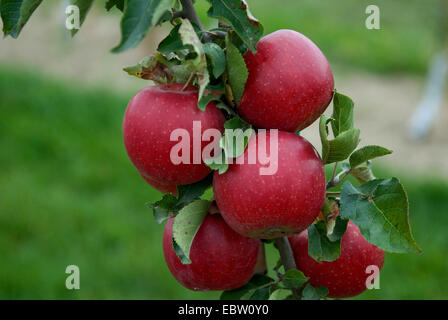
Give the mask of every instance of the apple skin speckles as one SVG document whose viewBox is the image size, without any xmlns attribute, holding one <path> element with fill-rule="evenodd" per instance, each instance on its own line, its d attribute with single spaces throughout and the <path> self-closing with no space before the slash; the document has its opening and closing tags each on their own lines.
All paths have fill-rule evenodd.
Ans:
<svg viewBox="0 0 448 320">
<path fill-rule="evenodd" d="M 175 253 L 172 243 L 172 238 L 174 217 L 167 222 L 163 236 L 163 248 L 165 260 L 169 269 L 173 275 L 182 285 L 191 290 L 199 291 L 212 290 L 229 290 L 241 287 L 247 283 L 254 274 L 256 267 L 261 244 L 259 240 L 246 238 L 238 234 L 227 225 L 219 214 L 215 214 L 206 216 L 194 239 L 191 247 L 190 256 L 191 264 L 183 264 Z"/>
<path fill-rule="evenodd" d="M 301 130 L 312 124 L 326 109 L 332 98 L 334 86 L 334 78 L 329 64 L 326 58 L 317 46 L 309 39 L 300 33 L 290 30 L 279 30 L 264 37 L 258 42 L 256 55 L 249 51 L 244 56 L 249 73 L 244 92 L 238 108 L 239 114 L 256 128 L 277 129 L 292 132 Z"/>
<path fill-rule="evenodd" d="M 377 266 L 381 271 L 384 261 L 384 251 L 374 245 L 367 242 L 361 234 L 359 228 L 351 222 L 349 222 L 346 232 L 343 236 L 341 242 L 341 255 L 335 261 L 329 262 L 317 262 L 308 255 L 308 235 L 306 230 L 300 234 L 288 238 L 294 255 L 297 268 L 310 278 L 310 284 L 314 286 L 324 286 L 328 288 L 329 292 L 328 297 L 339 298 L 345 298 L 355 296 L 366 290 L 366 283 L 367 277 L 373 273 L 366 273 L 366 268 L 371 265 Z"/>
<path fill-rule="evenodd" d="M 193 121 L 201 121 L 201 135 L 209 128 L 217 129 L 222 132 L 224 128 L 225 117 L 212 100 L 202 112 L 197 106 L 198 92 L 197 88 L 191 86 L 182 91 L 183 84 L 166 85 L 150 86 L 139 91 L 129 102 L 123 121 L 123 134 L 126 150 L 130 159 L 141 175 L 162 185 L 172 185 L 166 190 L 173 190 L 173 186 L 190 184 L 199 181 L 212 171 L 203 163 L 193 164 L 192 153 L 190 151 L 190 164 L 183 163 L 176 165 L 170 159 L 171 148 L 179 142 L 170 140 L 171 132 L 176 129 L 184 129 L 188 131 L 190 138 L 190 150 L 193 150 Z M 201 141 L 201 151 L 207 145 L 210 141 Z"/>
<path fill-rule="evenodd" d="M 272 175 L 260 175 L 259 169 L 267 166 L 260 163 L 258 156 L 256 164 L 248 164 L 248 151 L 258 146 L 258 137 L 252 136 L 245 151 L 240 157 L 244 157 L 244 164 L 235 163 L 230 165 L 226 173 L 220 174 L 214 171 L 213 188 L 216 202 L 223 217 L 230 227 L 241 234 L 248 237 L 267 239 L 298 233 L 306 229 L 317 217 L 322 207 L 326 190 L 324 169 L 320 158 L 312 145 L 303 138 L 292 133 L 278 131 L 278 165 L 277 172 Z M 267 131 L 266 138 L 267 145 L 269 145 L 271 131 Z"/>
</svg>

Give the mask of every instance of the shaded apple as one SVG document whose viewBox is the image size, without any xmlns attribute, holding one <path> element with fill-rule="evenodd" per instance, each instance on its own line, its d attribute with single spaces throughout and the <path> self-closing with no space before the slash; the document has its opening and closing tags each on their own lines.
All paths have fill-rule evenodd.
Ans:
<svg viewBox="0 0 448 320">
<path fill-rule="evenodd" d="M 183 264 L 174 251 L 172 241 L 174 218 L 170 219 L 166 224 L 163 237 L 163 247 L 165 260 L 169 269 L 174 277 L 184 286 L 189 289 L 198 291 L 211 290 L 231 290 L 245 285 L 251 278 L 254 274 L 261 244 L 259 240 L 246 238 L 238 234 L 228 226 L 219 214 L 215 214 L 206 216 L 193 241 L 190 252 L 190 256 L 191 264 Z"/>
<path fill-rule="evenodd" d="M 200 125 L 199 147 L 201 152 L 209 144 L 216 141 L 201 141 L 202 135 L 207 129 L 217 129 L 222 131 L 225 119 L 221 111 L 217 109 L 213 101 L 208 104 L 205 111 L 199 110 L 197 106 L 198 92 L 197 88 L 191 86 L 182 91 L 183 84 L 149 86 L 141 90 L 131 99 L 124 116 L 123 129 L 124 142 L 129 157 L 139 172 L 147 178 L 166 185 L 184 185 L 196 182 L 204 178 L 211 171 L 202 161 L 201 154 L 197 164 L 193 164 L 194 142 L 193 129 L 194 121 L 198 121 Z M 170 141 L 171 133 L 177 129 L 185 129 L 189 136 L 189 163 L 183 163 L 175 164 L 170 157 L 171 150 L 179 141 Z"/>
<path fill-rule="evenodd" d="M 175 185 L 166 184 L 160 183 L 150 178 L 145 176 L 145 175 L 140 173 L 141 177 L 152 187 L 161 192 L 167 194 L 165 193 L 170 193 L 176 196 L 178 195 L 177 188 L 177 186 Z"/>
<path fill-rule="evenodd" d="M 326 58 L 317 46 L 309 39 L 296 31 L 288 30 L 279 30 L 262 38 L 257 45 L 257 51 L 254 55 L 250 50 L 244 56 L 249 73 L 244 92 L 238 107 L 239 114 L 248 122 L 258 128 L 270 129 L 275 128 L 286 131 L 293 132 L 304 129 L 316 120 L 324 111 L 331 100 L 334 87 L 334 80 L 330 66 Z"/>
<path fill-rule="evenodd" d="M 223 217 L 234 230 L 247 237 L 268 239 L 298 233 L 304 230 L 313 222 L 320 212 L 326 192 L 324 168 L 319 155 L 312 145 L 302 137 L 292 133 L 278 131 L 278 146 L 271 145 L 270 138 L 276 132 L 266 131 L 267 154 L 271 156 L 275 155 L 274 147 L 278 152 L 277 157 L 272 157 L 269 164 L 262 164 L 261 158 L 257 155 L 256 163 L 249 163 L 250 153 L 260 149 L 260 144 L 263 138 L 262 134 L 253 135 L 249 140 L 247 148 L 234 164 L 230 164 L 228 170 L 224 174 L 214 173 L 213 188 L 216 202 Z M 261 169 L 270 166 L 277 167 L 276 173 L 269 175 L 261 175 Z M 244 160 L 243 164 L 237 162 Z"/>
<path fill-rule="evenodd" d="M 335 261 L 329 262 L 317 262 L 308 255 L 308 236 L 307 231 L 303 231 L 301 234 L 290 237 L 289 239 L 294 255 L 297 267 L 300 270 L 308 277 L 311 285 L 316 286 L 324 286 L 328 288 L 329 292 L 328 297 L 343 298 L 355 296 L 366 290 L 366 281 L 372 271 L 366 272 L 366 268 L 370 266 L 376 266 L 380 271 L 384 261 L 384 251 L 374 245 L 367 242 L 360 232 L 359 228 L 354 224 L 349 222 L 346 232 L 343 236 L 341 242 L 341 255 Z"/>
</svg>

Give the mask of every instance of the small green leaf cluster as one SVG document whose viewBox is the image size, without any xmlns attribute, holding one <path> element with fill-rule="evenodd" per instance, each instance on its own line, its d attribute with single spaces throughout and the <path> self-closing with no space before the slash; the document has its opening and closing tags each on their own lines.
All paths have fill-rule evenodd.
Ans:
<svg viewBox="0 0 448 320">
<path fill-rule="evenodd" d="M 356 149 L 360 141 L 360 130 L 354 127 L 354 103 L 350 98 L 335 91 L 333 99 L 333 115 L 329 117 L 322 115 L 319 122 L 319 129 L 322 145 L 322 160 L 324 164 L 334 164 L 333 176 L 327 184 L 327 189 L 337 188 L 342 183 L 342 190 L 334 192 L 329 191 L 323 207 L 321 219 L 308 228 L 308 250 L 311 257 L 317 261 L 334 261 L 339 257 L 341 250 L 341 240 L 349 219 L 360 228 L 361 233 L 367 241 L 386 251 L 396 253 L 421 252 L 413 237 L 409 221 L 409 206 L 406 193 L 402 185 L 397 178 L 385 179 L 378 179 L 374 176 L 371 166 L 371 160 L 393 153 L 386 148 L 375 145 L 369 145 Z M 353 176 L 357 182 L 356 188 L 350 181 L 343 181 L 348 176 Z M 338 162 L 346 161 L 342 163 L 340 172 L 336 174 L 338 167 Z M 329 138 L 329 125 L 333 133 L 333 138 Z"/>
<path fill-rule="evenodd" d="M 325 297 L 328 293 L 328 289 L 322 286 L 318 287 L 314 287 L 308 282 L 308 278 L 300 271 L 296 269 L 290 269 L 283 273 L 285 274 L 280 274 L 277 269 L 277 278 L 275 279 L 265 275 L 256 275 L 243 287 L 233 290 L 224 291 L 219 298 L 222 300 L 298 300 L 319 300 Z"/>
</svg>

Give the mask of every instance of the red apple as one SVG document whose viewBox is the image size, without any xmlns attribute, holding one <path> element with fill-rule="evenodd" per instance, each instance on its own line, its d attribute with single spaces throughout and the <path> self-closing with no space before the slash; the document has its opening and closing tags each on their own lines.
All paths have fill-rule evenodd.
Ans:
<svg viewBox="0 0 448 320">
<path fill-rule="evenodd" d="M 193 241 L 190 252 L 190 256 L 191 264 L 182 264 L 180 260 L 177 256 L 173 248 L 172 241 L 174 219 L 170 219 L 166 224 L 163 237 L 163 245 L 164 255 L 168 268 L 176 279 L 185 287 L 192 290 L 231 290 L 245 285 L 250 279 L 254 273 L 261 244 L 259 240 L 246 238 L 233 231 L 225 222 L 219 214 L 215 214 L 206 216 Z"/>
<path fill-rule="evenodd" d="M 248 146 L 243 154 L 237 158 L 237 162 L 229 165 L 229 169 L 224 174 L 214 173 L 213 188 L 216 201 L 219 209 L 226 222 L 236 231 L 245 236 L 255 238 L 274 238 L 301 232 L 307 228 L 317 217 L 323 204 L 326 190 L 324 169 L 319 155 L 312 145 L 302 137 L 292 133 L 278 131 L 278 156 L 275 160 L 274 146 L 270 146 L 270 137 L 276 132 L 266 131 L 266 143 L 269 155 L 273 156 L 270 163 L 271 167 L 278 167 L 273 175 L 261 175 L 260 169 L 268 167 L 268 163 L 263 165 L 258 155 L 255 163 L 251 164 L 247 161 L 252 150 L 259 149 L 262 134 L 253 135 L 248 142 Z M 237 164 L 240 159 L 244 158 L 244 164 Z"/>
<path fill-rule="evenodd" d="M 289 238 L 297 266 L 310 280 L 311 285 L 316 286 L 324 286 L 328 288 L 329 292 L 328 297 L 340 298 L 351 297 L 359 294 L 366 290 L 366 280 L 372 273 L 372 271 L 365 272 L 368 266 L 376 266 L 380 271 L 384 261 L 384 251 L 374 245 L 367 242 L 361 234 L 359 228 L 354 224 L 349 222 L 346 233 L 343 236 L 341 242 L 341 254 L 339 258 L 331 262 L 324 262 L 318 263 L 308 255 L 308 236 L 307 231 Z"/>
<path fill-rule="evenodd" d="M 201 125 L 200 140 L 205 130 L 214 128 L 222 131 L 225 119 L 221 111 L 217 109 L 214 102 L 208 104 L 205 111 L 199 110 L 197 106 L 198 90 L 194 87 L 189 87 L 182 91 L 183 84 L 173 84 L 171 85 L 161 85 L 148 87 L 141 90 L 133 97 L 128 106 L 124 117 L 123 132 L 125 146 L 129 157 L 139 172 L 147 178 L 166 185 L 182 185 L 194 183 L 204 178 L 211 171 L 202 161 L 202 156 L 198 164 L 193 164 L 193 121 L 199 121 Z M 180 142 L 170 140 L 170 136 L 174 129 L 184 129 L 188 132 L 190 139 L 190 163 L 174 164 L 170 158 L 171 148 Z M 206 141 L 199 141 L 200 151 L 211 142 Z"/>
<path fill-rule="evenodd" d="M 290 30 L 279 30 L 264 37 L 258 42 L 256 55 L 249 51 L 244 56 L 249 73 L 244 92 L 238 108 L 239 113 L 246 121 L 259 128 L 275 128 L 285 131 L 295 132 L 304 129 L 316 120 L 324 111 L 331 100 L 334 87 L 334 81 L 331 69 L 326 58 L 317 46 L 309 39 L 300 33 Z"/>
<path fill-rule="evenodd" d="M 145 176 L 145 175 L 140 173 L 141 176 L 150 186 L 163 193 L 170 193 L 176 196 L 177 196 L 177 187 L 176 185 L 164 184 L 158 182 L 150 178 Z"/>
</svg>

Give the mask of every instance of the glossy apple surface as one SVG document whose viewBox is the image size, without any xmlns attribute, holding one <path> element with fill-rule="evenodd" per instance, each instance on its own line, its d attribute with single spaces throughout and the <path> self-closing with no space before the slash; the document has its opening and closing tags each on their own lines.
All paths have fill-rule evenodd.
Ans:
<svg viewBox="0 0 448 320">
<path fill-rule="evenodd" d="M 230 165 L 228 170 L 224 174 L 214 173 L 213 188 L 216 202 L 221 213 L 225 220 L 234 230 L 247 237 L 268 239 L 298 233 L 304 230 L 313 222 L 320 212 L 324 199 L 326 190 L 324 169 L 319 155 L 312 145 L 302 137 L 292 133 L 278 131 L 278 158 L 271 161 L 276 161 L 278 171 L 271 175 L 260 175 L 260 168 L 269 166 L 262 163 L 257 155 L 256 164 L 250 164 L 248 160 L 248 153 L 259 148 L 260 134 L 252 136 L 244 153 L 239 158 L 244 157 L 244 164 L 235 163 Z M 266 132 L 266 141 L 270 155 L 272 155 L 270 144 L 271 131 Z"/>
<path fill-rule="evenodd" d="M 334 87 L 334 79 L 329 63 L 319 48 L 309 39 L 300 33 L 290 30 L 279 30 L 264 37 L 258 42 L 256 55 L 249 51 L 244 56 L 249 73 L 244 92 L 238 110 L 241 116 L 248 122 L 258 128 L 271 129 L 275 128 L 285 131 L 294 132 L 304 129 L 316 120 L 325 110 L 331 100 Z"/>
<path fill-rule="evenodd" d="M 198 90 L 194 87 L 189 87 L 182 92 L 182 84 L 165 85 L 151 86 L 141 90 L 133 97 L 128 105 L 124 118 L 123 131 L 125 146 L 129 157 L 139 172 L 146 177 L 159 183 L 167 185 L 182 185 L 194 183 L 204 178 L 211 170 L 201 161 L 197 164 L 193 164 L 193 121 L 199 121 L 201 125 L 201 134 L 199 141 L 201 151 L 210 141 L 201 141 L 202 133 L 210 127 L 222 131 L 225 119 L 221 111 L 215 107 L 214 101 L 208 104 L 205 111 L 199 110 L 197 106 Z M 170 136 L 174 129 L 184 129 L 188 132 L 190 139 L 190 163 L 174 164 L 170 158 L 171 148 L 181 141 L 170 141 Z"/>
<path fill-rule="evenodd" d="M 174 219 L 170 219 L 166 224 L 163 237 L 163 244 L 164 256 L 168 267 L 174 277 L 184 286 L 189 289 L 198 291 L 209 290 L 228 290 L 237 288 L 246 284 L 254 274 L 255 269 L 261 244 L 259 240 L 246 238 L 233 231 L 225 222 L 219 214 L 215 214 L 206 216 L 193 241 L 190 253 L 191 264 L 182 264 L 180 260 L 177 256 L 173 248 L 172 241 L 173 227 Z"/>
<path fill-rule="evenodd" d="M 331 262 L 317 262 L 308 255 L 308 236 L 307 231 L 289 238 L 296 262 L 297 268 L 303 272 L 310 280 L 311 285 L 316 286 L 326 286 L 329 290 L 328 297 L 339 298 L 343 298 L 355 296 L 366 290 L 366 280 L 372 272 L 365 272 L 368 266 L 377 266 L 380 271 L 384 261 L 384 251 L 366 241 L 355 224 L 349 222 L 346 232 L 343 236 L 341 242 L 341 254 L 339 258 Z"/>
</svg>

